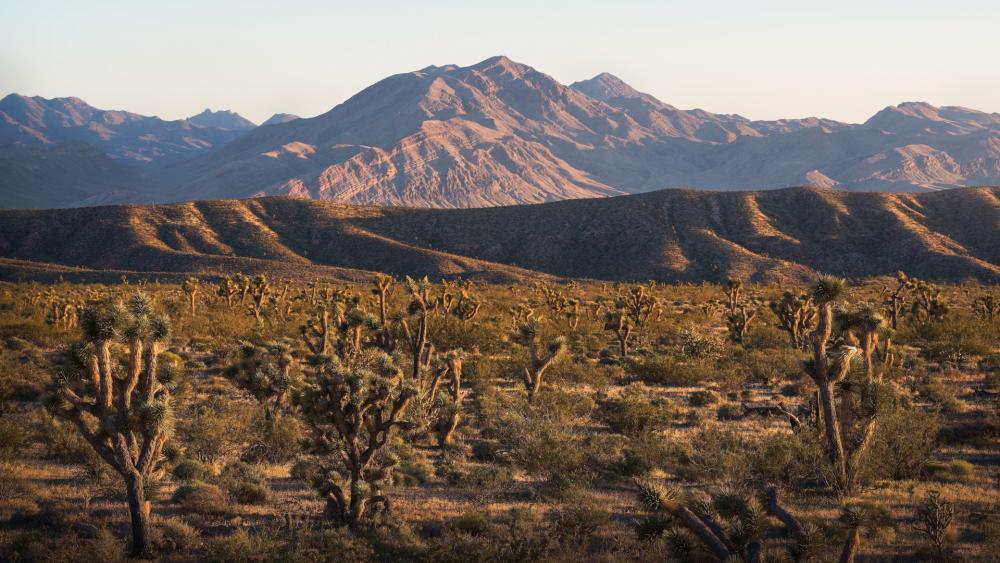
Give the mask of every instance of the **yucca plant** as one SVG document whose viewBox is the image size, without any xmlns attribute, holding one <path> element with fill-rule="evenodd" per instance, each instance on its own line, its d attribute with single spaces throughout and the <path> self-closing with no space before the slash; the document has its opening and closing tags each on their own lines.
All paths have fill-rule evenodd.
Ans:
<svg viewBox="0 0 1000 563">
<path fill-rule="evenodd" d="M 123 477 L 131 522 L 132 542 L 130 552 L 131 557 L 151 557 L 150 502 L 146 492 L 163 458 L 162 451 L 173 430 L 172 390 L 178 388 L 182 367 L 175 362 L 159 364 L 160 346 L 169 334 L 169 319 L 154 312 L 149 296 L 137 292 L 128 301 L 87 306 L 81 316 L 82 339 L 71 346 L 61 358 L 49 406 L 53 413 L 70 421 L 102 460 Z"/>
</svg>

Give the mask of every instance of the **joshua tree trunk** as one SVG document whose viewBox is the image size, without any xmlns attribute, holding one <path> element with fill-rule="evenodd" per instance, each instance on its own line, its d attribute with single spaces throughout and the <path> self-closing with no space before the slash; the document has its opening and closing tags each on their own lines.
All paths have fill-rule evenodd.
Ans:
<svg viewBox="0 0 1000 563">
<path fill-rule="evenodd" d="M 856 557 L 860 547 L 861 539 L 861 533 L 860 528 L 855 526 L 851 528 L 839 559 L 840 563 L 854 563 Z"/>
<path fill-rule="evenodd" d="M 834 466 L 838 482 L 834 485 L 839 489 L 846 486 L 848 480 L 847 475 L 847 469 L 841 432 L 840 423 L 838 419 L 834 393 L 834 382 L 827 382 L 819 386 L 820 408 L 823 418 L 824 431 L 827 439 L 830 459 Z"/>
<path fill-rule="evenodd" d="M 145 481 L 140 472 L 136 471 L 125 476 L 127 500 L 131 521 L 132 542 L 129 555 L 130 558 L 149 559 L 153 557 L 150 543 L 151 517 L 151 505 L 145 498 Z"/>
</svg>

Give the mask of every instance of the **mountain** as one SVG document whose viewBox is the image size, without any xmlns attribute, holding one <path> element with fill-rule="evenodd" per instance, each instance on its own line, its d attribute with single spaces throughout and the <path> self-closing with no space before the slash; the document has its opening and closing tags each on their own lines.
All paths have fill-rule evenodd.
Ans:
<svg viewBox="0 0 1000 563">
<path fill-rule="evenodd" d="M 320 116 L 294 119 L 275 116 L 263 127 L 243 130 L 227 129 L 238 116 L 225 112 L 207 112 L 188 120 L 169 122 L 122 112 L 102 112 L 72 98 L 51 100 L 10 96 L 0 103 L 0 143 L 46 145 L 84 141 L 122 162 L 157 162 L 146 173 L 134 201 L 158 202 L 274 196 L 320 199 L 345 203 L 450 208 L 498 206 L 611 196 L 685 187 L 719 190 L 768 189 L 805 185 L 855 191 L 919 192 L 973 185 L 1000 184 L 1000 114 L 911 102 L 885 108 L 863 124 L 850 124 L 814 117 L 756 122 L 739 115 L 677 109 L 607 73 L 566 86 L 544 73 L 500 55 L 467 67 L 446 64 L 392 76 L 373 84 Z"/>
<path fill-rule="evenodd" d="M 228 131 L 247 131 L 257 126 L 253 123 L 237 113 L 229 110 L 213 111 L 207 108 L 202 113 L 188 118 L 189 122 L 200 127 L 213 128 Z"/>
<path fill-rule="evenodd" d="M 996 115 L 957 108 L 910 104 L 885 109 L 863 125 L 816 118 L 755 121 L 740 116 L 674 108 L 606 73 L 567 87 L 535 69 L 499 56 L 470 66 L 433 66 L 381 80 L 325 114 L 255 130 L 232 144 L 174 167 L 156 197 L 160 200 L 284 195 L 349 203 L 441 207 L 479 207 L 616 195 L 685 186 L 723 190 L 808 185 L 865 191 L 919 191 L 1000 182 L 1000 130 Z"/>
<path fill-rule="evenodd" d="M 115 161 L 96 148 L 80 143 L 49 146 L 0 145 L 0 199 L 7 208 L 73 207 L 135 200 L 137 196 L 136 189 L 141 183 L 141 175 L 139 171 Z"/>
<path fill-rule="evenodd" d="M 269 118 L 261 124 L 261 126 L 279 124 L 284 123 L 295 120 L 301 118 L 298 116 L 293 114 L 283 113 L 276 113 Z"/>
<path fill-rule="evenodd" d="M 15 144 L 31 146 L 53 146 L 66 143 L 86 143 L 100 150 L 113 159 L 129 164 L 169 163 L 189 158 L 196 154 L 225 144 L 241 134 L 244 129 L 222 129 L 215 126 L 200 125 L 190 120 L 167 121 L 123 111 L 112 111 L 97 109 L 76 97 L 48 99 L 11 94 L 0 100 L 0 144 Z M 203 113 L 195 118 L 214 120 L 224 116 Z"/>
<path fill-rule="evenodd" d="M 623 197 L 576 200 L 535 205 L 472 209 L 426 209 L 360 206 L 285 198 L 186 202 L 174 204 L 35 211 L 0 210 L 0 277 L 7 279 L 116 279 L 123 271 L 143 277 L 215 276 L 229 272 L 266 272 L 278 277 L 360 280 L 377 271 L 434 278 L 460 276 L 500 282 L 549 277 L 633 281 L 719 281 L 735 274 L 753 282 L 802 283 L 823 272 L 852 277 L 887 275 L 902 270 L 922 278 L 943 281 L 974 279 L 990 283 L 1000 282 L 1000 188 L 966 188 L 923 194 L 856 193 L 820 188 L 793 188 L 758 192 L 667 190 Z"/>
</svg>

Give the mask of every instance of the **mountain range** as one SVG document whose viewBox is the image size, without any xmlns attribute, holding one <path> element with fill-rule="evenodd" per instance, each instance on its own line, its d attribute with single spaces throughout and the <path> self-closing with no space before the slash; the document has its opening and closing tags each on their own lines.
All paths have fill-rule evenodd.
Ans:
<svg viewBox="0 0 1000 563">
<path fill-rule="evenodd" d="M 755 192 L 725 192 L 679 189 L 619 197 L 576 200 L 533 205 L 467 209 L 431 209 L 346 205 L 333 202 L 271 197 L 241 200 L 217 200 L 154 205 L 126 205 L 54 210 L 0 210 L 0 279 L 117 281 L 120 276 L 175 279 L 191 274 L 211 277 L 234 272 L 265 272 L 277 278 L 359 280 L 370 277 L 372 271 L 437 278 L 458 276 L 497 282 L 560 278 L 674 282 L 720 281 L 735 275 L 754 282 L 802 283 L 822 272 L 855 278 L 893 274 L 899 270 L 930 280 L 1000 283 L 1000 188 L 965 188 L 929 193 L 855 193 L 827 188 L 790 188 Z"/>
<path fill-rule="evenodd" d="M 279 195 L 347 203 L 428 207 L 482 207 L 631 194 L 678 187 L 724 190 L 814 186 L 856 191 L 910 192 L 1000 183 L 1000 114 L 914 102 L 887 107 L 860 125 L 815 118 L 755 121 L 740 116 L 674 108 L 606 73 L 568 86 L 535 69 L 499 56 L 471 66 L 435 66 L 387 77 L 321 115 L 307 119 L 280 113 L 258 127 L 233 112 L 206 112 L 175 122 L 119 111 L 96 110 L 77 98 L 46 99 L 9 95 L 0 104 L 0 174 L 0 207 L 49 207 L 91 205 L 104 202 L 160 202 Z M 95 150 L 63 148 L 66 143 L 81 143 Z"/>
</svg>

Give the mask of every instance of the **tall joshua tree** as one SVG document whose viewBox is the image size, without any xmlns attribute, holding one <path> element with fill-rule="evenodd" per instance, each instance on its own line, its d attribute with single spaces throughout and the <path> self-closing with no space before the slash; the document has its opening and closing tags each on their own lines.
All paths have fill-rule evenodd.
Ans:
<svg viewBox="0 0 1000 563">
<path fill-rule="evenodd" d="M 249 307 L 250 313 L 253 315 L 258 326 L 262 325 L 262 318 L 271 288 L 266 276 L 259 274 L 247 287 L 251 297 L 251 303 Z"/>
<path fill-rule="evenodd" d="M 461 350 L 453 350 L 444 355 L 442 359 L 442 366 L 439 372 L 438 380 L 447 378 L 445 393 L 436 399 L 437 405 L 438 419 L 435 425 L 435 429 L 439 448 L 443 449 L 452 443 L 452 437 L 461 419 L 463 393 L 461 388 L 462 382 L 463 354 Z M 437 388 L 437 381 L 433 387 Z"/>
<path fill-rule="evenodd" d="M 200 290 L 200 282 L 197 278 L 189 277 L 182 283 L 182 289 L 187 296 L 189 301 L 190 313 L 193 318 L 196 314 L 196 304 L 197 296 Z"/>
<path fill-rule="evenodd" d="M 379 309 L 379 336 L 378 334 L 379 345 L 388 352 L 391 352 L 391 337 L 389 331 L 389 317 L 388 310 L 389 302 L 395 290 L 395 280 L 390 276 L 378 274 L 374 282 L 375 287 L 371 290 L 377 300 Z"/>
<path fill-rule="evenodd" d="M 726 294 L 727 299 L 728 315 L 733 316 L 737 314 L 742 295 L 743 283 L 740 278 L 729 278 L 724 289 Z"/>
<path fill-rule="evenodd" d="M 539 332 L 538 321 L 530 320 L 520 326 L 515 340 L 528 348 L 530 363 L 524 370 L 523 383 L 528 394 L 529 401 L 533 401 L 541 388 L 544 372 L 564 354 L 567 348 L 566 337 L 557 337 L 547 345 L 542 344 Z"/>
<path fill-rule="evenodd" d="M 883 302 L 886 306 L 890 316 L 891 328 L 895 331 L 898 327 L 898 322 L 900 315 L 903 311 L 903 306 L 905 303 L 907 294 L 915 289 L 916 284 L 916 280 L 911 280 L 904 272 L 900 271 L 896 275 L 896 280 L 897 284 L 895 288 Z"/>
<path fill-rule="evenodd" d="M 405 281 L 411 300 L 407 309 L 407 315 L 397 315 L 394 320 L 401 330 L 402 334 L 411 354 L 411 375 L 414 382 L 422 382 L 424 369 L 430 364 L 431 346 L 428 339 L 429 317 L 433 306 L 430 292 L 432 287 L 427 277 L 417 280 L 407 277 Z"/>
<path fill-rule="evenodd" d="M 127 303 L 116 303 L 104 306 L 87 306 L 81 317 L 82 339 L 71 347 L 65 357 L 56 381 L 57 388 L 50 405 L 56 414 L 71 421 L 94 451 L 123 478 L 131 521 L 132 542 L 129 556 L 147 558 L 151 556 L 150 519 L 151 504 L 146 495 L 146 485 L 155 473 L 161 460 L 160 453 L 173 428 L 171 390 L 175 388 L 179 377 L 179 366 L 171 364 L 158 365 L 161 343 L 169 334 L 169 319 L 153 314 L 149 297 L 137 292 Z"/>
<path fill-rule="evenodd" d="M 844 380 L 850 369 L 852 360 L 860 354 L 859 348 L 847 345 L 842 346 L 831 354 L 829 348 L 834 329 L 834 304 L 845 296 L 846 286 L 844 280 L 830 276 L 823 276 L 812 287 L 812 297 L 818 307 L 818 325 L 809 337 L 812 358 L 802 364 L 803 371 L 817 386 L 819 398 L 818 404 L 826 438 L 828 455 L 834 471 L 834 487 L 838 493 L 848 495 L 855 491 L 860 476 L 861 462 L 873 439 L 876 426 L 874 407 L 876 401 L 875 392 L 869 394 L 870 403 L 865 405 L 867 413 L 862 429 L 855 433 L 849 433 L 849 429 L 842 428 L 838 412 L 835 390 L 837 384 Z M 845 445 L 845 435 L 852 439 Z"/>
<path fill-rule="evenodd" d="M 405 381 L 402 372 L 390 356 L 381 351 L 366 349 L 345 361 L 337 357 L 318 356 L 313 359 L 316 375 L 315 381 L 304 389 L 299 400 L 303 415 L 313 433 L 308 449 L 320 459 L 312 484 L 326 502 L 325 516 L 337 524 L 356 527 L 390 510 L 390 502 L 381 489 L 397 461 L 386 449 L 405 409 L 417 391 Z"/>
</svg>

